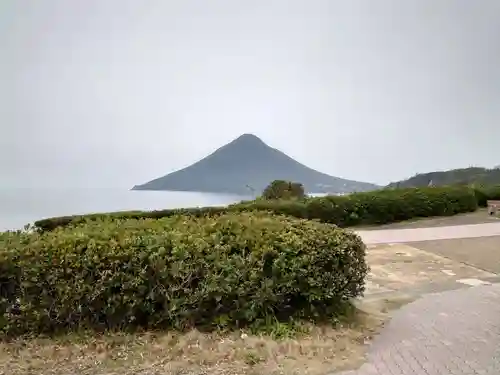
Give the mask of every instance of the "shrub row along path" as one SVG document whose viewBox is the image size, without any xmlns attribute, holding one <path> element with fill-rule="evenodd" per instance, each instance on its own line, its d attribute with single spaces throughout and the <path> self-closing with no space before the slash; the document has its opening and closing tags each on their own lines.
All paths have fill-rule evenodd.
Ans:
<svg viewBox="0 0 500 375">
<path fill-rule="evenodd" d="M 444 292 L 428 294 L 396 311 L 390 321 L 378 336 L 374 338 L 369 350 L 366 363 L 357 370 L 342 373 L 342 375 L 460 375 L 478 374 L 485 375 L 500 374 L 500 284 L 490 284 Z M 487 237 L 500 235 L 500 223 L 480 224 L 445 227 L 366 231 L 358 232 L 367 244 L 399 243 L 447 239 Z"/>
</svg>

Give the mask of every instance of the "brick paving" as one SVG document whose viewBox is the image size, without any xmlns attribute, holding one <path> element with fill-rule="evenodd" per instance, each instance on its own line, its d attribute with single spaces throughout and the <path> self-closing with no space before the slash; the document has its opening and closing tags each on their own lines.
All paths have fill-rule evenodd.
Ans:
<svg viewBox="0 0 500 375">
<path fill-rule="evenodd" d="M 428 294 L 396 311 L 387 325 L 373 340 L 368 351 L 367 362 L 357 370 L 340 373 L 337 375 L 500 375 L 500 284 L 491 284 L 471 287 L 438 293 Z M 367 244 L 422 241 L 455 238 L 471 238 L 500 235 L 500 223 L 482 224 L 445 227 L 391 230 L 363 231 L 357 232 Z"/>
<path fill-rule="evenodd" d="M 359 370 L 340 373 L 344 375 L 500 375 L 500 284 L 493 284 L 427 295 L 395 312 L 392 319 L 370 345 L 367 361 Z"/>
</svg>

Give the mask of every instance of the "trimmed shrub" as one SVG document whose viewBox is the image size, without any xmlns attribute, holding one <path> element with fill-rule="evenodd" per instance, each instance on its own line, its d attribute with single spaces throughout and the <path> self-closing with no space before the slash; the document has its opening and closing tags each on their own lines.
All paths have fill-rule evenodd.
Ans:
<svg viewBox="0 0 500 375">
<path fill-rule="evenodd" d="M 144 219 L 148 218 L 157 219 L 179 215 L 188 215 L 196 217 L 211 216 L 226 212 L 227 212 L 227 207 L 213 206 L 215 207 L 202 207 L 186 208 L 146 211 L 126 211 L 106 213 L 98 213 L 81 215 L 65 216 L 42 219 L 34 222 L 34 228 L 39 231 L 51 231 L 59 227 L 74 225 L 85 222 L 106 219 Z"/>
<path fill-rule="evenodd" d="M 384 190 L 373 192 L 351 194 L 347 196 L 333 196 L 325 197 L 331 202 L 330 217 L 326 211 L 321 219 L 322 221 L 331 222 L 343 227 L 361 225 L 390 223 L 419 217 L 448 216 L 464 212 L 471 212 L 477 210 L 477 201 L 473 190 L 465 187 L 430 187 L 426 188 Z"/>
<path fill-rule="evenodd" d="M 487 205 L 487 201 L 490 200 L 500 200 L 500 185 L 496 185 L 492 186 L 488 186 L 474 187 L 474 190 L 478 204 L 481 207 L 486 207 Z"/>
<path fill-rule="evenodd" d="M 349 227 L 359 225 L 382 224 L 400 221 L 418 217 L 443 216 L 453 215 L 458 213 L 475 211 L 477 207 L 476 197 L 472 189 L 465 187 L 430 187 L 419 189 L 400 189 L 358 193 L 344 196 L 331 196 L 311 198 L 303 201 L 258 201 L 251 203 L 230 206 L 230 208 L 243 210 L 248 209 L 266 210 L 275 213 L 282 214 L 334 224 L 343 227 Z"/>
<path fill-rule="evenodd" d="M 179 215 L 161 219 L 121 220 L 105 217 L 43 233 L 0 233 L 1 329 L 5 334 L 36 333 L 50 333 L 80 328 L 106 329 L 153 328 L 167 327 L 181 329 L 197 326 L 206 327 L 258 326 L 276 320 L 330 316 L 338 314 L 346 299 L 362 295 L 367 268 L 365 261 L 365 246 L 357 235 L 331 225 L 259 212 L 251 212 L 198 218 L 191 215 Z"/>
<path fill-rule="evenodd" d="M 310 200 L 305 200 L 301 201 L 297 200 L 258 200 L 254 201 L 230 205 L 227 209 L 231 212 L 263 211 L 266 211 L 278 215 L 284 215 L 302 219 L 309 219 L 308 206 Z"/>
<path fill-rule="evenodd" d="M 344 196 L 334 196 L 318 197 L 295 200 L 270 200 L 262 199 L 234 204 L 227 207 L 207 207 L 199 208 L 166 210 L 147 212 L 133 212 L 90 215 L 46 219 L 35 222 L 35 227 L 40 231 L 46 231 L 72 223 L 78 223 L 88 219 L 95 220 L 105 217 L 116 218 L 156 218 L 169 217 L 177 215 L 187 215 L 198 217 L 218 215 L 227 212 L 266 211 L 276 214 L 285 215 L 335 224 L 342 227 L 349 227 L 359 225 L 382 224 L 400 221 L 419 217 L 442 216 L 447 216 L 476 210 L 480 199 L 484 202 L 497 194 L 500 200 L 500 189 L 480 190 L 467 187 L 458 187 L 436 187 L 397 189 L 389 189 L 370 192 L 356 193 Z M 480 193 L 484 194 L 483 198 L 479 197 Z"/>
<path fill-rule="evenodd" d="M 305 197 L 305 192 L 304 188 L 302 184 L 288 181 L 280 180 L 274 180 L 265 188 L 262 194 L 262 198 L 270 200 L 285 199 L 301 199 Z"/>
</svg>

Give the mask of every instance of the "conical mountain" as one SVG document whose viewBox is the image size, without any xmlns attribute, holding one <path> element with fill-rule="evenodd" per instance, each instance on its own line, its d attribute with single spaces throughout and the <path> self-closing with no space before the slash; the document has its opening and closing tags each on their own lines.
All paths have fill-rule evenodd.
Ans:
<svg viewBox="0 0 500 375">
<path fill-rule="evenodd" d="M 272 181 L 277 179 L 288 180 L 302 183 L 308 193 L 339 193 L 372 190 L 379 187 L 369 183 L 353 181 L 331 176 L 312 169 L 296 161 L 282 152 L 267 145 L 259 138 L 251 134 L 244 134 L 218 149 L 203 159 L 185 168 L 148 182 L 142 185 L 134 186 L 133 190 L 155 190 L 188 191 L 222 193 L 247 195 L 253 192 L 259 193 Z"/>
</svg>

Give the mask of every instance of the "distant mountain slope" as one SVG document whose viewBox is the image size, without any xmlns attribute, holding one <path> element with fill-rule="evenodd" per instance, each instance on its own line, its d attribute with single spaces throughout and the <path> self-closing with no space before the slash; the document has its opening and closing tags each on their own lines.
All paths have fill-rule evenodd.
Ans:
<svg viewBox="0 0 500 375">
<path fill-rule="evenodd" d="M 141 185 L 134 186 L 132 190 L 160 190 L 226 193 L 247 195 L 253 191 L 259 194 L 273 180 L 280 179 L 303 183 L 306 192 L 317 193 L 325 192 L 332 193 L 340 193 L 356 191 L 364 191 L 378 189 L 377 185 L 334 177 L 314 170 L 296 161 L 280 151 L 270 147 L 257 137 L 250 134 L 244 134 L 201 160 L 183 169 L 153 180 Z"/>
<path fill-rule="evenodd" d="M 404 188 L 407 187 L 421 187 L 430 185 L 430 184 L 438 186 L 442 185 L 461 184 L 470 184 L 474 183 L 491 185 L 500 184 L 500 168 L 489 169 L 478 167 L 469 167 L 471 168 L 456 169 L 452 170 L 426 173 L 422 174 L 418 174 L 408 179 L 392 183 L 388 185 L 389 188 L 398 187 Z"/>
</svg>

